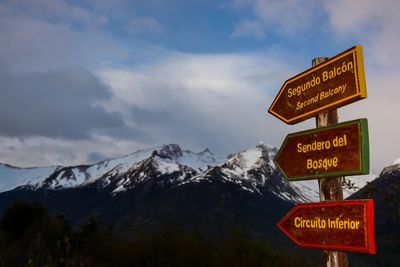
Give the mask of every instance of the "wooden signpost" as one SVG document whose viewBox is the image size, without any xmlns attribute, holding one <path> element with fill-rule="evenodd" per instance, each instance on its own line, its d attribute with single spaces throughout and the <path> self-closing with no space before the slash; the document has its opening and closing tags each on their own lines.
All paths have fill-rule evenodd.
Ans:
<svg viewBox="0 0 400 267">
<path fill-rule="evenodd" d="M 355 252 L 375 254 L 375 248 L 373 214 L 373 200 L 343 201 L 342 175 L 369 174 L 369 152 L 367 119 L 362 119 L 338 124 L 337 108 L 367 97 L 362 51 L 362 46 L 355 46 L 350 49 L 331 58 L 315 58 L 311 68 L 287 80 L 283 85 L 268 111 L 273 115 L 288 124 L 294 124 L 315 116 L 317 129 L 290 134 L 286 138 L 275 159 L 277 165 L 288 180 L 318 179 L 320 191 L 320 203 L 299 204 L 276 225 L 301 247 L 324 250 L 324 267 L 348 267 L 348 262 L 346 252 Z"/>
<path fill-rule="evenodd" d="M 346 175 L 356 175 L 369 173 L 369 156 L 368 127 L 366 119 L 360 119 L 321 128 L 289 134 L 284 141 L 274 160 L 284 176 L 289 180 L 296 180 L 313 179 Z"/>
<path fill-rule="evenodd" d="M 350 201 L 332 202 L 312 203 L 298 204 L 277 224 L 279 228 L 295 242 L 298 246 L 311 249 L 332 250 L 373 254 L 376 254 L 374 231 L 374 206 L 373 200 L 352 200 Z"/>
<path fill-rule="evenodd" d="M 283 85 L 268 111 L 270 113 L 288 124 L 294 124 L 314 116 L 324 111 L 342 106 L 367 97 L 362 51 L 362 46 L 356 46 L 338 55 L 287 80 Z"/>
</svg>

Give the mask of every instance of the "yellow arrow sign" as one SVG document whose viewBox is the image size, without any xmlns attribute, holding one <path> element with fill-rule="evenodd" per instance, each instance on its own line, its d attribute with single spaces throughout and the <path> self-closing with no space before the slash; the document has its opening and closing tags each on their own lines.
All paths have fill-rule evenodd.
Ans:
<svg viewBox="0 0 400 267">
<path fill-rule="evenodd" d="M 334 57 L 287 80 L 283 85 L 268 111 L 270 113 L 288 124 L 294 124 L 314 116 L 323 111 L 343 106 L 367 97 L 364 68 L 362 50 L 362 46 L 354 46 L 354 47 Z"/>
</svg>

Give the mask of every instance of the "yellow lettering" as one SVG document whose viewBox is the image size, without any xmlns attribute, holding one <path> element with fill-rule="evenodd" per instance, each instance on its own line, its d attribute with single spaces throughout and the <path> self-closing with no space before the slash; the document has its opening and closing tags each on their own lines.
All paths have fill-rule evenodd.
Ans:
<svg viewBox="0 0 400 267">
<path fill-rule="evenodd" d="M 360 225 L 360 221 L 355 221 L 350 219 L 344 220 L 340 220 L 339 216 L 338 218 L 334 219 L 336 220 L 327 219 L 328 224 L 328 228 L 333 229 L 342 229 L 347 230 L 347 229 L 351 230 L 355 230 L 359 229 Z"/>
<path fill-rule="evenodd" d="M 296 229 L 297 228 L 301 227 L 301 218 L 297 217 L 295 217 L 294 221 Z"/>
<path fill-rule="evenodd" d="M 331 148 L 331 144 L 329 140 L 325 140 L 327 141 L 313 141 L 313 142 L 308 144 L 304 144 L 304 145 L 300 143 L 297 144 L 297 149 L 298 153 L 306 153 L 314 151 L 327 150 L 328 150 Z"/>
<path fill-rule="evenodd" d="M 288 96 L 289 98 L 293 95 L 292 91 L 292 88 L 289 88 L 288 91 Z"/>
<path fill-rule="evenodd" d="M 338 159 L 339 158 L 335 157 L 333 159 L 332 165 L 333 167 L 337 167 L 338 165 Z"/>
<path fill-rule="evenodd" d="M 347 136 L 345 133 L 344 135 L 340 137 L 338 136 L 335 137 L 332 142 L 334 147 L 338 147 L 347 146 Z"/>
<path fill-rule="evenodd" d="M 306 162 L 306 168 L 309 169 L 313 169 L 315 170 L 322 169 L 326 171 L 331 168 L 333 167 L 337 167 L 338 165 L 338 159 L 336 156 L 332 158 L 324 158 L 315 160 L 311 159 L 307 159 Z"/>
<path fill-rule="evenodd" d="M 319 98 L 318 94 L 314 97 L 312 97 L 304 101 L 301 101 L 297 102 L 296 106 L 296 110 L 300 110 L 307 106 L 312 105 L 310 104 L 314 104 L 318 102 Z"/>
<path fill-rule="evenodd" d="M 350 72 L 351 71 L 353 70 L 353 62 L 349 61 L 347 64 L 347 68 Z M 342 69 L 343 71 L 343 66 Z"/>
<path fill-rule="evenodd" d="M 299 143 L 297 145 L 297 151 L 298 153 L 302 153 L 302 145 L 303 144 Z"/>
<path fill-rule="evenodd" d="M 312 162 L 314 162 L 310 159 L 307 159 L 307 169 L 312 169 Z"/>
<path fill-rule="evenodd" d="M 328 74 L 327 70 L 326 72 L 325 70 L 322 74 L 322 77 L 323 81 L 327 81 L 329 79 Z"/>
</svg>

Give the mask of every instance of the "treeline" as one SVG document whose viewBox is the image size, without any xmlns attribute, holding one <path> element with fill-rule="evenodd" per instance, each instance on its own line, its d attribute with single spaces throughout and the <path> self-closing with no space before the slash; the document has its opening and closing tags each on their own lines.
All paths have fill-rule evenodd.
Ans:
<svg viewBox="0 0 400 267">
<path fill-rule="evenodd" d="M 112 229 L 102 227 L 96 219 L 91 218 L 78 229 L 72 229 L 63 216 L 57 216 L 50 214 L 44 206 L 38 203 L 16 202 L 5 211 L 0 222 L 0 267 L 31 266 L 49 267 L 54 266 L 111 266 L 115 267 L 132 266 L 154 267 L 159 266 L 177 267 L 182 266 L 197 266 L 201 267 L 214 266 L 218 267 L 227 266 L 233 267 L 258 266 L 312 266 L 304 258 L 280 251 L 268 244 L 264 240 L 248 237 L 240 231 L 236 230 L 226 237 L 212 240 L 183 230 L 169 229 L 158 231 L 145 230 L 136 232 L 133 236 L 123 238 L 115 236 Z"/>
</svg>

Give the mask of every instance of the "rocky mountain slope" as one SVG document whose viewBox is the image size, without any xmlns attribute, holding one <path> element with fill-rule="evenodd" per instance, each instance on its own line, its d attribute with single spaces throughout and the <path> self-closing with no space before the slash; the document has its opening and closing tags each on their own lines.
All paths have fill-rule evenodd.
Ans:
<svg viewBox="0 0 400 267">
<path fill-rule="evenodd" d="M 301 191 L 302 187 L 288 182 L 280 177 L 274 179 L 273 173 L 277 170 L 272 160 L 277 150 L 265 144 L 230 155 L 226 161 L 219 160 L 208 150 L 197 153 L 182 149 L 177 145 L 171 144 L 145 150 L 141 150 L 121 158 L 102 161 L 92 165 L 85 165 L 66 167 L 56 166 L 58 167 L 21 169 L 6 165 L 0 165 L 0 176 L 3 183 L 0 187 L 0 191 L 8 191 L 16 188 L 29 190 L 37 190 L 41 189 L 54 190 L 73 188 L 106 188 L 114 195 L 145 183 L 150 180 L 154 180 L 158 183 L 175 187 L 189 183 L 197 183 L 201 181 L 210 181 L 216 177 L 224 182 L 233 183 L 250 192 L 260 194 L 267 188 L 274 194 L 283 199 L 295 201 L 310 201 L 313 193 L 309 190 Z"/>
<path fill-rule="evenodd" d="M 178 224 L 193 227 L 204 227 L 218 232 L 227 225 L 231 227 L 238 225 L 252 228 L 255 232 L 276 233 L 275 224 L 296 202 L 318 202 L 318 181 L 290 182 L 283 178 L 273 162 L 277 149 L 264 144 L 232 154 L 225 160 L 218 159 L 208 150 L 197 153 L 181 149 L 178 145 L 170 144 L 136 152 L 120 158 L 106 160 L 90 165 L 81 165 L 77 166 L 21 169 L 5 165 L 0 165 L 0 179 L 2 183 L 0 189 L 0 213 L 14 201 L 20 199 L 42 202 L 55 212 L 64 214 L 74 224 L 78 224 L 91 216 L 95 216 L 107 224 L 113 224 L 123 232 L 130 227 L 148 225 L 159 227 L 163 224 Z"/>
<path fill-rule="evenodd" d="M 283 179 L 273 162 L 276 149 L 264 144 L 232 154 L 224 161 L 218 159 L 208 150 L 197 153 L 182 149 L 177 145 L 172 144 L 136 152 L 121 158 L 102 161 L 92 165 L 86 165 L 66 167 L 54 167 L 54 169 L 37 169 L 46 175 L 37 175 L 32 179 L 21 179 L 21 184 L 9 191 L 6 186 L 0 196 L 0 213 L 14 201 L 18 199 L 43 202 L 53 212 L 62 214 L 76 226 L 92 215 L 107 225 L 113 225 L 118 232 L 125 233 L 142 226 L 159 228 L 165 225 L 177 225 L 202 231 L 220 233 L 237 226 L 247 228 L 257 234 L 269 234 L 276 236 L 281 234 L 275 229 L 275 222 L 297 202 L 308 202 L 312 200 L 300 187 Z M 7 176 L 10 166 L 4 166 L 0 171 L 1 179 L 13 179 L 13 175 Z"/>
<path fill-rule="evenodd" d="M 232 154 L 225 161 L 218 159 L 207 149 L 199 153 L 195 153 L 188 150 L 183 150 L 177 145 L 172 144 L 138 151 L 120 158 L 106 160 L 90 165 L 68 166 L 56 166 L 41 168 L 19 168 L 4 164 L 0 164 L 0 193 L 18 188 L 36 190 L 41 189 L 56 190 L 74 188 L 94 187 L 112 189 L 111 194 L 125 191 L 149 180 L 163 176 L 169 176 L 169 180 L 161 179 L 157 182 L 176 186 L 208 180 L 215 174 L 224 181 L 240 185 L 243 190 L 260 194 L 267 186 L 272 193 L 283 199 L 298 202 L 318 201 L 318 184 L 316 180 L 312 181 L 288 182 L 280 177 L 275 180 L 271 178 L 276 169 L 273 159 L 277 150 L 270 146 L 262 144 L 255 147 Z M 345 191 L 345 195 L 348 196 L 375 178 L 374 174 L 369 176 L 360 178 L 356 177 L 350 179 L 356 185 L 355 189 Z"/>
</svg>

